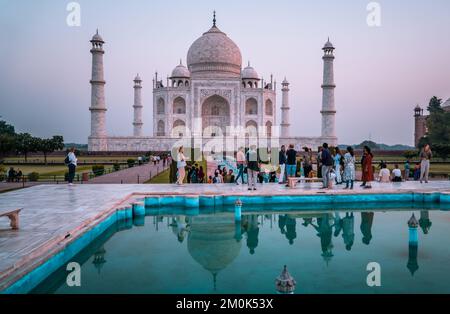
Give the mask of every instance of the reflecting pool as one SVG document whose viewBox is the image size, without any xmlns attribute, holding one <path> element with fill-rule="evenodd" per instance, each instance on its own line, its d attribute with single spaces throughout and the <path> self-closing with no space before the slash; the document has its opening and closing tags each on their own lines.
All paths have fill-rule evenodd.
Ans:
<svg viewBox="0 0 450 314">
<path fill-rule="evenodd" d="M 200 293 L 276 293 L 275 280 L 285 265 L 296 282 L 295 294 L 322 293 L 450 293 L 450 212 L 412 208 L 394 209 L 342 209 L 287 211 L 259 210 L 243 211 L 241 221 L 236 222 L 233 210 L 225 208 L 217 211 L 191 213 L 187 215 L 182 211 L 149 211 L 146 217 L 138 220 L 117 222 L 72 260 L 81 264 L 81 287 L 69 287 L 66 283 L 67 271 L 63 266 L 34 289 L 31 293 Z M 381 268 L 381 287 L 369 287 L 367 283 L 367 264 L 377 262 Z M 413 214 L 417 221 L 417 227 L 407 225 Z"/>
</svg>

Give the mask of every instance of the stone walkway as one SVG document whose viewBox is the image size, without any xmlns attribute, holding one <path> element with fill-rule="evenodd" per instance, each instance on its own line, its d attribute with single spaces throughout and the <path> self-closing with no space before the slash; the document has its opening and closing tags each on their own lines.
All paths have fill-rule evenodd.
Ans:
<svg viewBox="0 0 450 314">
<path fill-rule="evenodd" d="M 135 193 L 158 194 L 225 195 L 318 195 L 320 184 L 305 185 L 301 184 L 295 189 L 288 189 L 278 184 L 270 184 L 258 185 L 258 190 L 250 193 L 245 185 L 237 186 L 233 184 L 195 184 L 179 186 L 171 184 L 102 184 L 94 185 L 84 184 L 75 186 L 61 185 L 42 185 L 0 194 L 0 209 L 10 209 L 23 208 L 20 217 L 20 230 L 10 230 L 8 219 L 4 218 L 0 219 L 0 291 L 11 278 L 18 278 L 44 260 L 55 250 L 63 248 L 67 237 L 72 239 L 83 233 L 87 228 L 100 222 L 116 208 L 125 201 L 130 202 L 130 197 Z M 450 181 L 434 181 L 427 184 L 421 184 L 417 182 L 374 184 L 372 190 L 363 190 L 358 187 L 353 191 L 345 191 L 340 187 L 325 193 L 332 194 L 398 193 L 413 192 L 430 192 L 435 191 L 450 192 Z M 143 169 L 139 167 L 133 170 Z M 150 171 L 151 167 L 145 169 Z"/>
<path fill-rule="evenodd" d="M 140 184 L 144 183 L 157 175 L 167 169 L 170 166 L 163 167 L 163 163 L 161 162 L 155 165 L 153 163 L 149 163 L 141 166 L 137 166 L 119 171 L 115 172 L 91 179 L 86 183 L 93 184 Z"/>
</svg>

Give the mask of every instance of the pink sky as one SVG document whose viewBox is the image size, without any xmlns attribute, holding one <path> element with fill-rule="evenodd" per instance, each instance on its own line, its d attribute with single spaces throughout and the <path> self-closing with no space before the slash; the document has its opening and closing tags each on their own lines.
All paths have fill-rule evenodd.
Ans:
<svg viewBox="0 0 450 314">
<path fill-rule="evenodd" d="M 245 65 L 249 59 L 255 68 L 266 80 L 272 72 L 279 83 L 286 76 L 291 83 L 292 135 L 320 135 L 320 119 L 322 71 L 322 47 L 329 35 L 336 48 L 335 75 L 336 82 L 337 130 L 340 143 L 353 144 L 369 138 L 378 142 L 413 144 L 413 109 L 416 104 L 426 104 L 433 95 L 446 99 L 450 97 L 450 40 L 448 42 L 450 2 L 444 0 L 426 1 L 378 1 L 381 6 L 381 27 L 369 27 L 366 22 L 368 1 L 193 1 L 110 1 L 102 0 L 78 1 L 81 6 L 81 27 L 68 27 L 66 21 L 68 1 L 45 0 L 33 2 L 22 0 L 0 1 L 0 116 L 16 126 L 17 130 L 43 136 L 62 134 L 67 141 L 86 143 L 90 130 L 89 106 L 90 102 L 90 40 L 97 26 L 106 42 L 105 66 L 108 133 L 112 135 L 132 135 L 133 78 L 138 71 L 145 82 L 143 92 L 145 133 L 150 135 L 152 130 L 152 101 L 151 80 L 156 69 L 164 78 L 178 63 L 180 58 L 185 59 L 190 44 L 211 26 L 212 10 L 216 9 L 219 28 L 235 41 L 241 50 Z M 281 107 L 281 91 L 278 92 L 278 107 Z"/>
</svg>

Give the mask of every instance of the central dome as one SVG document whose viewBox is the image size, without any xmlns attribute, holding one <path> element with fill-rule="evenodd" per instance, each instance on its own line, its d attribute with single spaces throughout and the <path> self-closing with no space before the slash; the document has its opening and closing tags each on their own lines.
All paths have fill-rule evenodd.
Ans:
<svg viewBox="0 0 450 314">
<path fill-rule="evenodd" d="M 188 52 L 187 59 L 188 68 L 193 77 L 240 77 L 241 72 L 242 58 L 239 47 L 224 33 L 218 29 L 214 24 L 211 29 L 205 33 L 192 44 Z"/>
</svg>

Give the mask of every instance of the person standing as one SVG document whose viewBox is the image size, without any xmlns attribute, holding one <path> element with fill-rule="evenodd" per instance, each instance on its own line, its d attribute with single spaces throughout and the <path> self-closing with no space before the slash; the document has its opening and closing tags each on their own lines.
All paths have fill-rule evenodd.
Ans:
<svg viewBox="0 0 450 314">
<path fill-rule="evenodd" d="M 198 177 L 199 183 L 204 183 L 205 177 L 205 173 L 202 165 L 201 167 L 200 165 L 198 173 Z"/>
<path fill-rule="evenodd" d="M 289 148 L 286 153 L 287 157 L 286 164 L 286 173 L 287 177 L 295 177 L 296 173 L 297 161 L 296 157 L 297 153 L 295 149 L 293 144 L 291 144 L 290 143 Z"/>
<path fill-rule="evenodd" d="M 405 181 L 409 181 L 410 173 L 410 164 L 409 160 L 407 160 L 404 165 L 404 179 Z"/>
<path fill-rule="evenodd" d="M 246 160 L 247 164 L 248 184 L 248 190 L 256 190 L 256 185 L 259 169 L 260 171 L 259 164 L 259 158 L 258 154 L 256 150 L 256 146 L 252 145 L 247 153 Z"/>
<path fill-rule="evenodd" d="M 69 174 L 68 175 L 68 181 L 70 186 L 72 186 L 75 175 L 77 164 L 77 158 L 75 154 L 75 148 L 73 147 L 71 148 L 70 148 L 69 152 L 66 158 L 67 163 L 68 167 Z"/>
<path fill-rule="evenodd" d="M 278 181 L 279 181 L 279 184 L 284 184 L 285 182 L 285 178 L 286 166 L 287 158 L 285 145 L 282 145 L 279 154 L 279 163 L 280 173 Z"/>
<path fill-rule="evenodd" d="M 238 173 L 237 178 L 236 176 L 235 181 L 236 185 L 240 185 L 238 181 L 240 177 L 242 184 L 244 184 L 244 172 L 245 160 L 246 158 L 244 152 L 244 148 L 242 147 L 240 147 L 237 153 L 236 158 Z"/>
<path fill-rule="evenodd" d="M 426 144 L 422 150 L 421 151 L 419 156 L 421 160 L 421 165 L 420 170 L 421 168 L 420 179 L 420 183 L 422 183 L 424 179 L 426 184 L 427 183 L 428 183 L 429 172 L 430 168 L 430 161 L 432 157 L 432 152 L 429 144 Z"/>
<path fill-rule="evenodd" d="M 183 184 L 186 172 L 185 173 L 186 161 L 187 160 L 184 154 L 184 150 L 183 146 L 180 146 L 179 150 L 178 148 L 177 160 L 177 164 L 178 176 L 177 183 L 178 185 L 182 185 Z"/>
<path fill-rule="evenodd" d="M 344 156 L 344 173 L 343 178 L 346 183 L 346 187 L 343 189 L 353 189 L 355 177 L 356 170 L 355 167 L 355 159 L 353 147 L 349 146 L 345 155 Z"/>
<path fill-rule="evenodd" d="M 329 150 L 327 142 L 322 145 L 321 161 L 322 163 L 322 171 L 323 185 L 323 189 L 329 188 L 330 186 L 330 173 L 334 163 L 332 156 Z"/>
<path fill-rule="evenodd" d="M 372 163 L 373 159 L 373 155 L 369 146 L 364 146 L 364 154 L 362 166 L 362 179 L 364 188 L 368 189 L 372 188 L 371 183 L 374 179 L 373 168 Z"/>
<path fill-rule="evenodd" d="M 304 147 L 304 152 L 305 152 L 303 156 L 303 162 L 304 174 L 305 178 L 309 178 L 309 176 L 312 170 L 312 154 L 311 149 L 307 148 L 309 147 Z"/>
<path fill-rule="evenodd" d="M 322 178 L 322 154 L 323 148 L 321 147 L 319 147 L 317 157 L 317 176 L 318 178 Z"/>
<path fill-rule="evenodd" d="M 342 184 L 341 168 L 342 158 L 343 158 L 340 150 L 337 146 L 335 149 L 334 164 L 335 165 L 336 183 L 338 185 Z"/>
</svg>

